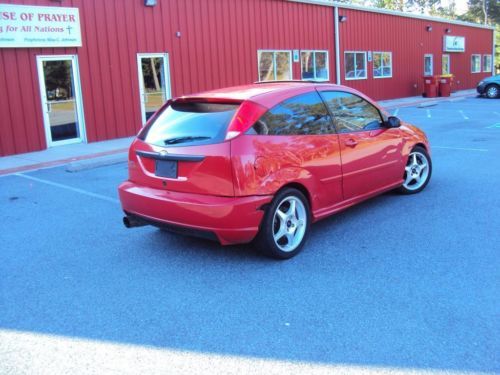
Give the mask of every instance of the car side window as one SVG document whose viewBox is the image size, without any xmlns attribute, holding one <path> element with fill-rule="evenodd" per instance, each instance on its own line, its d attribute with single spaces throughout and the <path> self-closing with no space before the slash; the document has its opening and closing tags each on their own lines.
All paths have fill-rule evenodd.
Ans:
<svg viewBox="0 0 500 375">
<path fill-rule="evenodd" d="M 304 94 L 288 99 L 272 108 L 258 120 L 254 126 L 249 130 L 248 134 L 270 135 L 314 135 L 335 133 L 334 127 L 327 109 L 317 91 L 308 93 Z"/>
<path fill-rule="evenodd" d="M 331 91 L 327 92 L 320 92 L 331 113 L 338 132 L 341 133 L 347 133 L 361 131 L 373 130 L 381 128 L 383 123 L 381 115 L 377 108 L 362 98 L 356 95 L 350 93 L 338 91 Z"/>
</svg>

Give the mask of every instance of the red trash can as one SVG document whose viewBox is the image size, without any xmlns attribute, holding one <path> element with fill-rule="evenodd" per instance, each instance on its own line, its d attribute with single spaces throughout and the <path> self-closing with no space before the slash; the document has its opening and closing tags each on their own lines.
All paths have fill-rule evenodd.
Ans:
<svg viewBox="0 0 500 375">
<path fill-rule="evenodd" d="M 449 97 L 451 94 L 451 88 L 452 76 L 441 76 L 439 79 L 439 96 L 444 97 Z"/>
<path fill-rule="evenodd" d="M 436 76 L 425 76 L 423 77 L 424 83 L 424 92 L 421 96 L 431 98 L 439 96 L 438 95 L 438 77 Z"/>
</svg>

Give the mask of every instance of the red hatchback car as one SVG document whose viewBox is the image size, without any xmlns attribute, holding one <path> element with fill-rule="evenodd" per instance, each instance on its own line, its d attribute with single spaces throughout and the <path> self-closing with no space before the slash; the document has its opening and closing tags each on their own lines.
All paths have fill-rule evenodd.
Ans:
<svg viewBox="0 0 500 375">
<path fill-rule="evenodd" d="M 285 259 L 296 255 L 304 245 L 311 223 L 386 191 L 396 189 L 405 194 L 418 193 L 428 184 L 432 170 L 429 142 L 422 131 L 389 115 L 364 95 L 350 88 L 329 84 L 298 82 L 264 83 L 228 88 L 181 97 L 168 101 L 148 122 L 131 145 L 129 155 L 129 179 L 119 186 L 120 199 L 125 213 L 124 222 L 127 227 L 151 224 L 168 230 L 215 239 L 222 244 L 246 243 L 253 240 L 260 251 L 275 258 Z"/>
</svg>

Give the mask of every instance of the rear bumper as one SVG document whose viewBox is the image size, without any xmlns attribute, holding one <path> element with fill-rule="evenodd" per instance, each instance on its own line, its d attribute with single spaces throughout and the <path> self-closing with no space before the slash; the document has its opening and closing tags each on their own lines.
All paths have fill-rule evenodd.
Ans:
<svg viewBox="0 0 500 375">
<path fill-rule="evenodd" d="M 121 184 L 119 188 L 119 195 L 123 210 L 127 213 L 141 217 L 151 224 L 159 226 L 185 228 L 214 234 L 221 244 L 249 243 L 257 234 L 264 212 L 262 206 L 272 201 L 272 196 L 228 197 L 223 197 L 167 191 L 138 185 L 132 182 L 128 181 Z"/>
</svg>

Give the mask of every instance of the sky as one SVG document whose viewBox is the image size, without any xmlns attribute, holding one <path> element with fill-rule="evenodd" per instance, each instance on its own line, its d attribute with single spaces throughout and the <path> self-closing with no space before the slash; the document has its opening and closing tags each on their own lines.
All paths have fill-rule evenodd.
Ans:
<svg viewBox="0 0 500 375">
<path fill-rule="evenodd" d="M 458 15 L 460 15 L 466 12 L 468 8 L 467 5 L 467 0 L 455 0 L 456 7 L 456 11 Z M 451 2 L 448 0 L 441 0 L 441 2 L 443 5 L 447 5 Z"/>
</svg>

